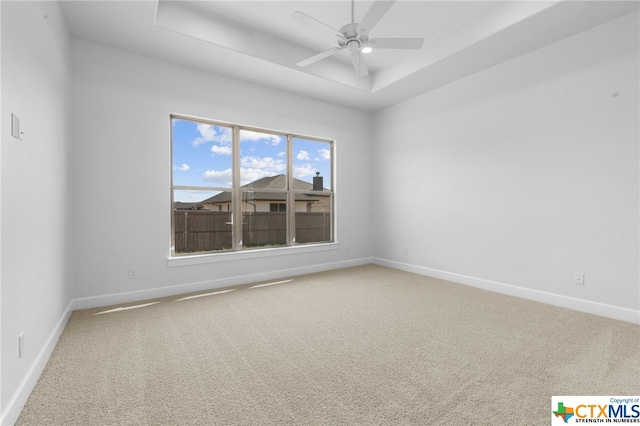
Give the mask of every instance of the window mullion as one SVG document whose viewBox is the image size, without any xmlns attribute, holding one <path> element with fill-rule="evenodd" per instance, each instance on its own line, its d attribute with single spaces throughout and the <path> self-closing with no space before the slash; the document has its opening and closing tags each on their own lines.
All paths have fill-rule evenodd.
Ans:
<svg viewBox="0 0 640 426">
<path fill-rule="evenodd" d="M 293 163 L 293 136 L 288 133 L 287 138 L 287 198 L 286 196 L 287 204 L 287 245 L 296 245 L 295 224 L 295 212 L 296 208 L 294 188 Z"/>
<path fill-rule="evenodd" d="M 232 192 L 232 218 L 233 228 L 232 232 L 233 238 L 233 250 L 241 250 L 243 246 L 242 238 L 243 234 L 242 223 L 242 202 L 240 170 L 240 130 L 239 126 L 233 126 L 232 137 L 232 160 L 233 164 L 232 171 L 232 181 L 233 185 Z"/>
</svg>

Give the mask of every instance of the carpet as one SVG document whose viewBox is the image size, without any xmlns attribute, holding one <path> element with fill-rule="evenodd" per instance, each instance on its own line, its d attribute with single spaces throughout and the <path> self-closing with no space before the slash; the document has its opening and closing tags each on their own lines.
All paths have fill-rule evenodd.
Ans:
<svg viewBox="0 0 640 426">
<path fill-rule="evenodd" d="M 109 307 L 74 312 L 19 419 L 17 425 L 470 425 L 550 425 L 552 395 L 640 395 L 640 326 L 534 302 L 375 265 L 367 265 L 286 279 Z"/>
</svg>

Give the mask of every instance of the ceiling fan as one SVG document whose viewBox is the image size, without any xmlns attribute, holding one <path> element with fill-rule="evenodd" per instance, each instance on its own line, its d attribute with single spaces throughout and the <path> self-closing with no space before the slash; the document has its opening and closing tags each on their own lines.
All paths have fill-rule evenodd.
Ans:
<svg viewBox="0 0 640 426">
<path fill-rule="evenodd" d="M 367 66 L 363 55 L 369 53 L 374 49 L 420 49 L 425 41 L 421 38 L 377 38 L 369 39 L 368 34 L 393 5 L 396 0 L 376 0 L 359 23 L 354 21 L 354 6 L 355 0 L 351 0 L 351 23 L 346 24 L 337 30 L 326 24 L 300 11 L 294 12 L 291 16 L 294 20 L 336 37 L 338 45 L 308 58 L 297 63 L 301 67 L 305 67 L 333 55 L 342 50 L 346 50 L 350 52 L 354 69 L 357 75 L 361 77 L 368 75 Z"/>
</svg>

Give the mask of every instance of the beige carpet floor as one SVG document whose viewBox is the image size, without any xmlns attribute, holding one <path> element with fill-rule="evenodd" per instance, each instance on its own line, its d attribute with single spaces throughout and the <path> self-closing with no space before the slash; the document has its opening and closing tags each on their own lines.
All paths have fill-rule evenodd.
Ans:
<svg viewBox="0 0 640 426">
<path fill-rule="evenodd" d="M 263 287 L 241 286 L 227 292 L 185 299 L 187 295 L 147 301 L 150 305 L 133 309 L 105 308 L 74 312 L 19 420 L 17 425 L 362 425 L 548 425 L 551 421 L 551 395 L 640 395 L 640 326 L 515 298 L 374 265 L 366 266 L 296 277 L 289 281 Z"/>
</svg>

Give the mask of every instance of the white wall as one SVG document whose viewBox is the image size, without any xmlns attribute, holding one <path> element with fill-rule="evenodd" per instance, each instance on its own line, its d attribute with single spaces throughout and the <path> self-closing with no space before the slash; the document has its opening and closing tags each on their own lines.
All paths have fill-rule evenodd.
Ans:
<svg viewBox="0 0 640 426">
<path fill-rule="evenodd" d="M 0 343 L 2 338 L 2 260 L 2 225 L 2 197 L 0 193 Z M 4 124 L 2 118 L 4 115 L 4 111 L 2 108 L 2 102 L 0 98 L 0 189 L 2 184 L 2 141 L 4 137 L 3 128 L 4 130 Z M 2 56 L 1 52 L 2 40 L 1 21 L 2 23 L 2 7 L 0 4 L 0 94 L 2 94 Z M 2 352 L 0 349 L 0 419 L 2 419 L 2 414 L 4 410 L 4 405 L 2 402 Z"/>
<path fill-rule="evenodd" d="M 374 200 L 375 256 L 385 264 L 554 303 L 597 310 L 600 303 L 629 320 L 638 320 L 639 295 L 639 72 L 638 17 L 635 13 L 379 112 L 374 116 L 374 172 L 378 199 Z M 572 284 L 575 271 L 585 274 L 585 286 Z"/>
<path fill-rule="evenodd" d="M 118 298 L 102 296 L 135 291 L 144 293 L 123 296 L 123 300 L 220 286 L 331 267 L 347 266 L 357 259 L 368 259 L 371 254 L 368 216 L 371 119 L 370 115 L 258 87 L 74 39 L 72 43 L 73 71 L 73 118 L 74 228 L 75 298 L 91 298 L 79 304 L 85 306 L 113 302 Z M 175 267 L 168 267 L 170 227 L 170 152 L 169 113 L 175 113 L 335 139 L 337 155 L 338 250 L 260 258 L 229 256 L 227 261 Z M 137 268 L 139 279 L 128 280 L 129 267 Z"/>
<path fill-rule="evenodd" d="M 638 14 L 631 15 L 382 111 L 374 116 L 210 75 L 81 41 L 68 40 L 57 3 L 1 2 L 2 35 L 1 220 L 1 397 L 2 422 L 18 414 L 66 318 L 66 306 L 72 298 L 80 299 L 76 306 L 126 300 L 357 263 L 375 255 L 381 263 L 522 295 L 544 294 L 637 312 L 640 307 L 638 266 L 639 240 Z M 262 258 L 235 256 L 224 262 L 169 267 L 170 183 L 169 112 L 185 114 L 337 139 L 338 250 Z M 12 140 L 8 123 L 11 111 L 20 116 L 26 130 L 24 142 Z M 25 332 L 26 356 L 17 359 L 17 335 Z M 586 286 L 572 285 L 573 272 L 586 273 Z M 126 271 L 134 266 L 140 278 L 129 281 Z"/>
<path fill-rule="evenodd" d="M 71 252 L 70 133 L 69 108 L 69 40 L 59 6 L 53 2 L 3 2 L 0 6 L 2 10 L 2 67 L 1 200 L 1 246 L 1 325 L 1 412 L 3 417 L 9 404 L 20 406 L 26 399 L 16 401 L 19 389 L 35 384 L 42 364 L 39 360 L 49 358 L 45 352 L 58 324 L 63 320 L 72 295 L 69 256 Z M 12 138 L 10 122 L 11 112 L 20 117 L 25 131 L 22 142 Z M 21 332 L 25 337 L 25 351 L 22 358 L 18 359 L 18 336 Z"/>
</svg>

